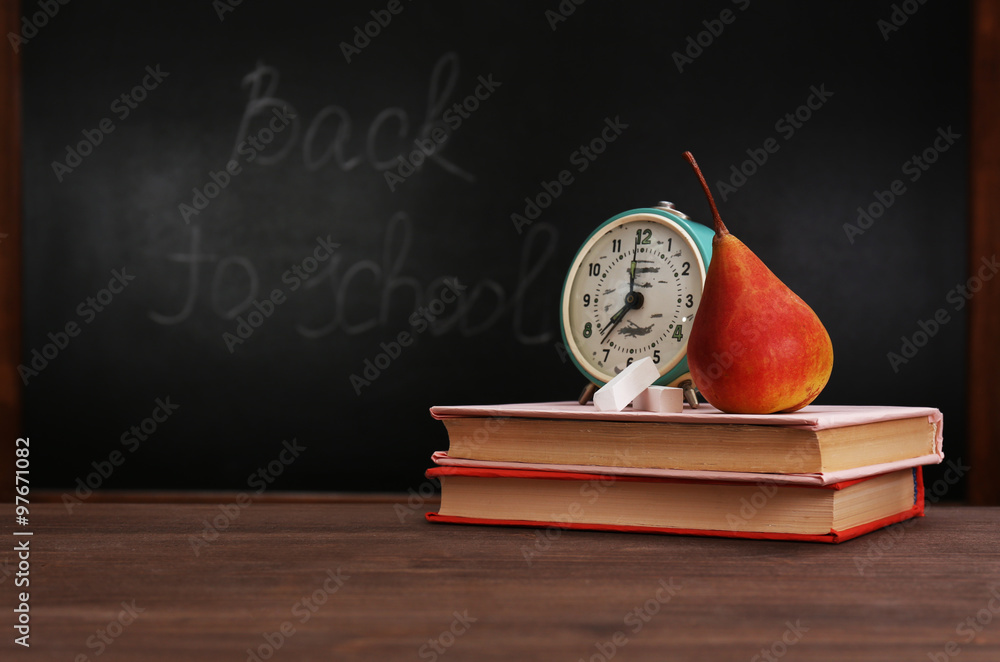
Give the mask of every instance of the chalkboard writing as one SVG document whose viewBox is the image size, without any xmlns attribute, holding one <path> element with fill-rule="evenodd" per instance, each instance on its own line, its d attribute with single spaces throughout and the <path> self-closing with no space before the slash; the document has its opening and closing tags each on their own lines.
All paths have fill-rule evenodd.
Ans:
<svg viewBox="0 0 1000 662">
<path fill-rule="evenodd" d="M 403 274 L 409 260 L 414 231 L 412 221 L 405 212 L 399 212 L 390 219 L 384 234 L 381 260 L 361 259 L 346 265 L 330 238 L 317 237 L 315 251 L 284 271 L 273 289 L 262 288 L 258 271 L 250 257 L 245 255 L 221 255 L 203 252 L 201 226 L 191 227 L 189 248 L 186 252 L 165 254 L 161 259 L 178 265 L 176 281 L 188 283 L 177 311 L 168 313 L 150 309 L 148 315 L 153 322 L 163 325 L 180 324 L 192 316 L 200 297 L 209 299 L 213 313 L 222 319 L 231 320 L 252 309 L 259 296 L 291 295 L 299 290 L 326 289 L 328 295 L 309 312 L 323 320 L 321 324 L 295 322 L 295 330 L 304 338 L 317 339 L 338 331 L 348 336 L 361 335 L 386 324 L 401 294 L 411 301 L 414 309 L 421 308 L 448 279 L 447 275 L 439 275 L 427 283 Z M 546 343 L 554 337 L 555 329 L 539 332 L 525 330 L 524 302 L 533 284 L 551 261 L 558 238 L 558 231 L 549 224 L 538 224 L 524 239 L 512 292 L 496 281 L 488 278 L 466 285 L 457 293 L 458 303 L 451 315 L 431 322 L 431 334 L 436 337 L 455 330 L 463 337 L 475 336 L 491 329 L 507 312 L 511 313 L 511 334 L 514 341 L 523 344 Z M 239 302 L 231 306 L 224 302 L 222 284 L 233 275 L 234 271 L 245 286 Z M 348 313 L 352 297 L 375 302 L 369 315 L 356 319 Z M 318 251 L 326 251 L 326 255 L 311 257 Z"/>
</svg>

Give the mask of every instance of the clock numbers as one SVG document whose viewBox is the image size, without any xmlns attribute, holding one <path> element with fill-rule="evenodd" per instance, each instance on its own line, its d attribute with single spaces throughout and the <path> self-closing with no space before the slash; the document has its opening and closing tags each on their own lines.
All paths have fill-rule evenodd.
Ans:
<svg viewBox="0 0 1000 662">
<path fill-rule="evenodd" d="M 687 332 L 700 301 L 703 266 L 694 243 L 668 219 L 652 219 L 653 214 L 643 213 L 621 219 L 593 234 L 575 258 L 562 300 L 564 332 L 579 367 L 595 381 L 608 381 L 625 368 L 644 357 L 650 357 L 662 375 L 674 378 L 682 368 Z"/>
</svg>

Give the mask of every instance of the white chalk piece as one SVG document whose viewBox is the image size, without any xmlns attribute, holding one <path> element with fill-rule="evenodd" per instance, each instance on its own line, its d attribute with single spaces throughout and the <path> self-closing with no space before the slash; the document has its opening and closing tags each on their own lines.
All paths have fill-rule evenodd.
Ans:
<svg viewBox="0 0 1000 662">
<path fill-rule="evenodd" d="M 593 397 L 595 408 L 601 411 L 622 411 L 637 396 L 660 377 L 659 371 L 651 357 L 644 357 L 628 366 L 604 386 L 596 391 Z"/>
<path fill-rule="evenodd" d="M 649 386 L 632 401 L 633 408 L 637 410 L 666 413 L 682 413 L 684 400 L 683 389 L 673 387 Z"/>
</svg>

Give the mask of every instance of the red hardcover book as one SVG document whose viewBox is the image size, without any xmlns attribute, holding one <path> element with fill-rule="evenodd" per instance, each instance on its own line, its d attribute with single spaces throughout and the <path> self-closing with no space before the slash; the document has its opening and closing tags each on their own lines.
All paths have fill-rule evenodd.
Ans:
<svg viewBox="0 0 1000 662">
<path fill-rule="evenodd" d="M 838 543 L 903 520 L 924 515 L 924 492 L 921 466 L 827 485 L 784 484 L 765 482 L 698 480 L 544 471 L 534 471 L 465 467 L 435 467 L 425 474 L 442 482 L 441 510 L 425 515 L 429 522 L 654 533 Z"/>
</svg>

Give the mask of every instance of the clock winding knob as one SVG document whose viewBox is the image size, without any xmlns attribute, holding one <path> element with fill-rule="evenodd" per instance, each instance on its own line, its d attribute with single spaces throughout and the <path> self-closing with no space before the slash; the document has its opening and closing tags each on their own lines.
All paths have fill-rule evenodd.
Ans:
<svg viewBox="0 0 1000 662">
<path fill-rule="evenodd" d="M 676 208 L 672 202 L 668 201 L 659 201 L 653 208 L 663 209 L 669 211 L 686 220 L 691 220 L 690 217 L 685 214 Z"/>
</svg>

